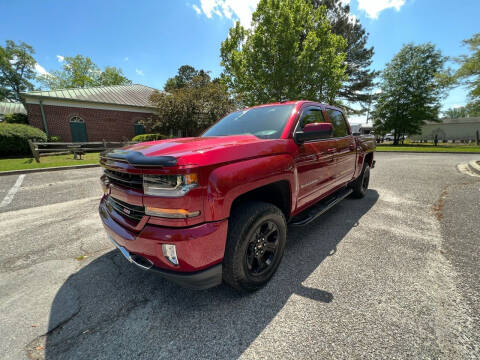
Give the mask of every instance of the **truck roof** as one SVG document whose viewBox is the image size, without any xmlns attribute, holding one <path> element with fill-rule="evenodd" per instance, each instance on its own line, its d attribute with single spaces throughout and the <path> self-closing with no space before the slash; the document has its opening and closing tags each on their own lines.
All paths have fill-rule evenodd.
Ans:
<svg viewBox="0 0 480 360">
<path fill-rule="evenodd" d="M 341 111 L 344 114 L 344 110 L 336 106 L 319 102 L 307 100 L 289 100 L 287 101 L 281 101 L 272 103 L 264 104 L 257 105 L 245 108 L 246 111 L 246 109 L 262 107 L 280 105 L 290 105 L 295 104 L 298 106 L 302 106 L 303 104 L 310 103 L 314 105 L 319 105 L 324 106 Z"/>
</svg>

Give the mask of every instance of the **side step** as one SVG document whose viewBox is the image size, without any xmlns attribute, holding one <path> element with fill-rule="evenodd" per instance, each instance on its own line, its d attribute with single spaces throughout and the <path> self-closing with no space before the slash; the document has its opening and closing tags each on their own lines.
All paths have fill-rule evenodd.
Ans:
<svg viewBox="0 0 480 360">
<path fill-rule="evenodd" d="M 302 226 L 306 225 L 310 223 L 350 195 L 354 191 L 350 188 L 345 188 L 333 194 L 306 210 L 302 213 L 294 217 L 289 224 L 295 226 Z"/>
</svg>

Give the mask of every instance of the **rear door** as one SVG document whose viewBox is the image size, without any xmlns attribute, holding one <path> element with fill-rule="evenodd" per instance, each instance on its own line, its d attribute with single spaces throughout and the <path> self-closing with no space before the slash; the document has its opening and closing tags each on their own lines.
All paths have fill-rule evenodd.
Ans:
<svg viewBox="0 0 480 360">
<path fill-rule="evenodd" d="M 335 142 L 331 139 L 322 139 L 309 141 L 298 145 L 298 152 L 295 159 L 298 177 L 298 185 L 299 183 L 297 209 L 316 199 L 333 187 L 332 181 L 334 170 L 334 154 L 336 150 Z M 319 123 L 326 122 L 320 107 L 314 106 L 309 106 L 303 109 L 295 131 L 300 131 L 308 123 Z"/>
<path fill-rule="evenodd" d="M 333 134 L 336 148 L 335 161 L 335 182 L 336 186 L 346 183 L 352 180 L 355 172 L 356 158 L 356 151 L 355 138 L 351 134 L 345 118 L 342 112 L 336 109 L 326 107 L 326 113 L 333 127 Z"/>
</svg>

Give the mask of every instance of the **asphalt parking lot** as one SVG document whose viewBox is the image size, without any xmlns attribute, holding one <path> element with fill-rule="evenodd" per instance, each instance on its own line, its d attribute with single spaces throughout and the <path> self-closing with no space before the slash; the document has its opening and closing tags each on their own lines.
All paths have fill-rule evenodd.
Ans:
<svg viewBox="0 0 480 360">
<path fill-rule="evenodd" d="M 129 264 L 107 239 L 96 210 L 101 191 L 99 184 L 100 168 L 27 174 L 12 197 L 11 190 L 19 180 L 17 176 L 0 177 L 0 324 L 0 353 L 2 359 L 145 359 L 182 358 L 186 359 L 239 358 L 252 359 L 393 358 L 467 359 L 480 357 L 480 267 L 478 262 L 480 231 L 480 178 L 461 174 L 455 165 L 479 158 L 475 155 L 379 153 L 368 194 L 363 200 L 347 199 L 306 228 L 290 228 L 285 256 L 277 274 L 265 288 L 243 297 L 224 285 L 205 291 L 186 290 Z"/>
</svg>

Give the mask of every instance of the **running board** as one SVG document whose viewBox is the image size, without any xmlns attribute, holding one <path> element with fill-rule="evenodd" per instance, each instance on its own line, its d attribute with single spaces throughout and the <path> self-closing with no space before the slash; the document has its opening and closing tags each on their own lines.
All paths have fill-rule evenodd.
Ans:
<svg viewBox="0 0 480 360">
<path fill-rule="evenodd" d="M 346 188 L 341 190 L 321 201 L 305 211 L 305 215 L 301 214 L 294 217 L 290 223 L 290 225 L 297 226 L 302 226 L 306 225 L 310 223 L 323 214 L 350 195 L 354 191 L 350 188 Z"/>
</svg>

